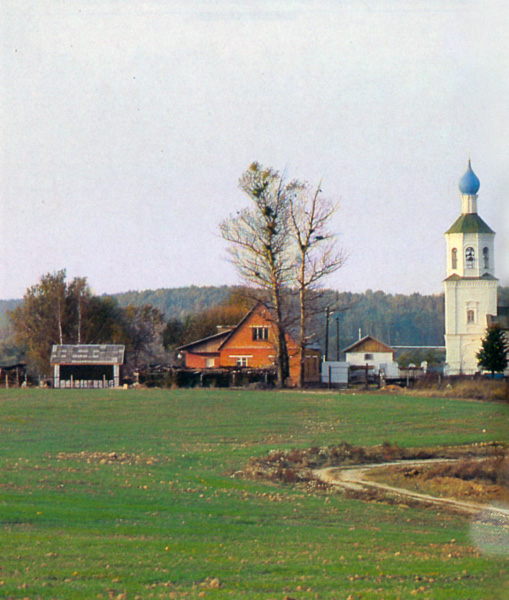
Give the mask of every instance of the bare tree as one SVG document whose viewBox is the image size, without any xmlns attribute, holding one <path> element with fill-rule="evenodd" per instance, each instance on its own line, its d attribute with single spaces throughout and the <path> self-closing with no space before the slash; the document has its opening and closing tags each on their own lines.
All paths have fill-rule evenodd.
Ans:
<svg viewBox="0 0 509 600">
<path fill-rule="evenodd" d="M 283 387 L 289 374 L 289 361 L 286 341 L 284 297 L 286 289 L 291 285 L 293 272 L 292 258 L 290 250 L 291 240 L 288 227 L 290 216 L 290 185 L 285 183 L 278 172 L 270 168 L 265 168 L 254 162 L 240 179 L 240 188 L 249 196 L 253 203 L 251 207 L 241 211 L 219 224 L 222 237 L 231 244 L 229 249 L 232 261 L 244 282 L 263 292 L 257 299 L 263 301 L 272 317 L 276 333 L 277 380 L 279 386 Z"/>
<path fill-rule="evenodd" d="M 68 284 L 68 294 L 70 302 L 76 313 L 75 317 L 76 323 L 76 343 L 81 346 L 83 337 L 82 337 L 84 310 L 91 297 L 86 278 L 82 277 L 76 277 L 73 281 Z"/>
<path fill-rule="evenodd" d="M 329 227 L 331 219 L 338 209 L 338 205 L 321 196 L 321 182 L 313 191 L 307 183 L 295 182 L 290 186 L 293 192 L 290 196 L 290 236 L 293 240 L 296 253 L 293 278 L 295 286 L 298 292 L 300 315 L 300 333 L 299 340 L 300 354 L 300 367 L 299 386 L 303 387 L 305 375 L 306 348 L 311 338 L 309 327 L 310 319 L 318 312 L 323 310 L 319 303 L 319 291 L 323 279 L 340 268 L 344 262 L 344 255 L 336 249 L 337 236 L 330 231 Z"/>
<path fill-rule="evenodd" d="M 244 209 L 220 224 L 221 237 L 232 244 L 229 249 L 233 262 L 244 282 L 263 292 L 261 296 L 272 317 L 276 329 L 277 349 L 278 384 L 282 387 L 289 372 L 289 361 L 286 337 L 287 328 L 298 321 L 300 325 L 300 376 L 299 385 L 304 385 L 306 348 L 310 340 L 310 319 L 323 308 L 319 304 L 319 290 L 323 279 L 341 267 L 345 258 L 336 249 L 336 237 L 329 229 L 330 221 L 338 207 L 330 201 L 322 197 L 320 186 L 313 191 L 309 184 L 298 181 L 286 182 L 277 171 L 254 164 L 241 176 L 240 187 L 253 200 L 253 207 Z M 291 295 L 299 298 L 299 317 L 294 316 L 297 311 L 292 311 Z"/>
</svg>

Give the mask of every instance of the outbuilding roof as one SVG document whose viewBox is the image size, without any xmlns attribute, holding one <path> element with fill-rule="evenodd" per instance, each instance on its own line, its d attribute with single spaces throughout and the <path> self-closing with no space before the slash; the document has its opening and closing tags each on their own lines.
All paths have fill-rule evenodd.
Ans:
<svg viewBox="0 0 509 600">
<path fill-rule="evenodd" d="M 50 360 L 51 364 L 84 365 L 107 365 L 122 364 L 124 361 L 125 345 L 53 345 Z"/>
<path fill-rule="evenodd" d="M 351 352 L 360 352 L 369 351 L 374 352 L 393 353 L 394 351 L 391 347 L 370 335 L 367 335 L 353 344 L 349 346 L 343 350 L 344 353 Z"/>
<path fill-rule="evenodd" d="M 184 351 L 191 351 L 198 346 L 209 345 L 212 343 L 212 345 L 217 345 L 217 350 L 224 340 L 224 339 L 228 338 L 234 329 L 234 327 L 232 327 L 211 335 L 204 338 L 199 339 L 176 348 L 177 352 Z"/>
</svg>

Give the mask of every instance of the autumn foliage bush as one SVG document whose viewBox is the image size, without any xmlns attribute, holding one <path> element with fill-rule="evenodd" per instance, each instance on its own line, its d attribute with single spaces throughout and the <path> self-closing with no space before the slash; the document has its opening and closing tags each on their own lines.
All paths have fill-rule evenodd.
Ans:
<svg viewBox="0 0 509 600">
<path fill-rule="evenodd" d="M 419 382 L 413 387 L 405 392 L 415 396 L 437 396 L 451 398 L 471 399 L 487 401 L 496 401 L 509 403 L 509 381 L 504 379 L 500 380 L 495 380 L 479 377 L 471 379 L 457 378 L 438 381 L 436 379 L 430 380 L 425 379 Z"/>
</svg>

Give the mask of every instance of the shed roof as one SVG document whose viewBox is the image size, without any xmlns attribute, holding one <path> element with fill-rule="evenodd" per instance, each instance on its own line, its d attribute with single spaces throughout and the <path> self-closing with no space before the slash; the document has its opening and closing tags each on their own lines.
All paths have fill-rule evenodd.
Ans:
<svg viewBox="0 0 509 600">
<path fill-rule="evenodd" d="M 389 353 L 393 353 L 394 351 L 391 347 L 384 343 L 369 335 L 367 335 L 353 344 L 343 350 L 343 352 L 364 352 L 364 351 Z"/>
<path fill-rule="evenodd" d="M 224 339 L 225 338 L 229 337 L 234 328 L 232 327 L 231 329 L 229 328 L 204 338 L 199 339 L 176 348 L 177 351 L 192 351 L 197 350 L 197 347 L 202 346 L 213 344 L 217 345 L 216 351 Z"/>
<path fill-rule="evenodd" d="M 107 365 L 122 364 L 124 361 L 125 345 L 53 345 L 50 360 L 51 364 L 84 365 Z"/>
</svg>

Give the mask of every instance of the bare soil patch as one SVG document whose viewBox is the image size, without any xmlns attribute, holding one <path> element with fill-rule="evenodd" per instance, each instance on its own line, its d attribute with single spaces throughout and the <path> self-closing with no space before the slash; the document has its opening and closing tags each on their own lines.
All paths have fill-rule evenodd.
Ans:
<svg viewBox="0 0 509 600">
<path fill-rule="evenodd" d="M 494 501 L 509 502 L 509 460 L 506 456 L 504 445 L 495 443 L 450 447 L 406 449 L 387 443 L 372 447 L 361 447 L 343 443 L 337 446 L 317 447 L 307 449 L 273 450 L 264 456 L 251 458 L 243 470 L 235 473 L 235 477 L 262 480 L 292 484 L 303 484 L 310 490 L 331 489 L 331 482 L 317 477 L 316 471 L 330 467 L 344 467 L 379 464 L 400 461 L 411 461 L 433 459 L 457 459 L 453 462 L 436 463 L 425 465 L 394 465 L 382 466 L 369 472 L 369 479 L 396 487 L 420 492 L 432 496 L 461 499 L 482 504 Z M 344 492 L 347 496 L 372 501 L 386 501 L 386 494 L 379 490 L 354 489 Z"/>
<path fill-rule="evenodd" d="M 151 456 L 149 456 L 112 451 L 107 452 L 95 451 L 83 451 L 79 452 L 61 452 L 54 456 L 48 456 L 60 460 L 69 460 L 88 463 L 86 464 L 116 464 L 145 465 L 150 466 L 158 463 L 161 459 Z"/>
<path fill-rule="evenodd" d="M 455 498 L 479 503 L 498 502 L 509 503 L 509 458 L 502 456 L 495 456 L 480 460 L 470 459 L 462 459 L 457 462 L 428 465 L 410 466 L 394 466 L 382 467 L 367 474 L 368 479 L 411 490 L 416 491 L 443 498 Z"/>
<path fill-rule="evenodd" d="M 412 448 L 404 448 L 388 442 L 376 446 L 366 447 L 351 445 L 345 441 L 338 445 L 322 447 L 312 447 L 307 449 L 271 450 L 267 455 L 252 457 L 242 471 L 237 472 L 236 476 L 252 479 L 265 479 L 275 481 L 281 481 L 290 483 L 304 479 L 308 479 L 312 470 L 328 467 L 336 467 L 372 464 L 378 464 L 406 460 L 421 460 L 441 458 L 450 459 L 489 457 L 501 459 L 505 456 L 505 445 L 498 443 L 484 443 L 459 446 L 455 446 Z"/>
</svg>

